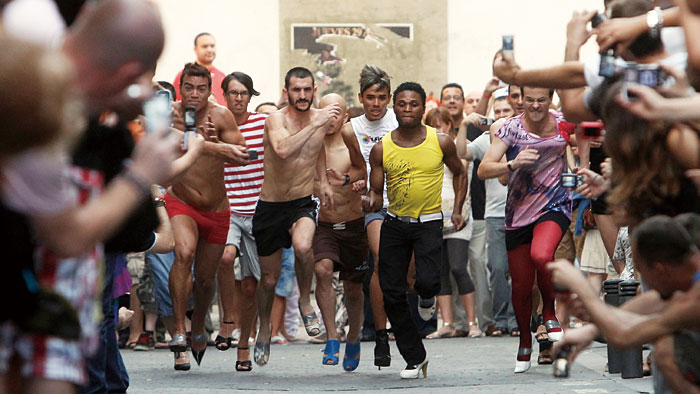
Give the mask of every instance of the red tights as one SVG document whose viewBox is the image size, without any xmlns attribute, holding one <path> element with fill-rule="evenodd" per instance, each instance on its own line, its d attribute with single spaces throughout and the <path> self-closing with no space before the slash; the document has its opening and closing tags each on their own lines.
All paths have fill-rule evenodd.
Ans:
<svg viewBox="0 0 700 394">
<path fill-rule="evenodd" d="M 556 320 L 554 305 L 554 291 L 551 276 L 546 267 L 549 262 L 553 261 L 555 251 L 562 238 L 561 226 L 552 221 L 545 221 L 534 226 L 532 244 L 523 244 L 508 252 L 510 275 L 512 279 L 512 302 L 520 332 L 520 348 L 532 348 L 532 338 L 530 330 L 530 319 L 533 305 L 532 290 L 536 275 L 543 302 L 543 320 Z M 529 355 L 524 359 L 519 361 L 529 361 Z"/>
</svg>

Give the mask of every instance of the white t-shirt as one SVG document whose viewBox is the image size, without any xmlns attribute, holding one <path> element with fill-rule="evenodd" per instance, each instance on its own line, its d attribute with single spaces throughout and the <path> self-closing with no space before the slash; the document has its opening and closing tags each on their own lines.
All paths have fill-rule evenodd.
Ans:
<svg viewBox="0 0 700 394">
<path fill-rule="evenodd" d="M 451 221 L 451 217 L 455 199 L 453 184 L 453 175 L 446 165 L 444 167 L 442 191 L 442 211 L 444 216 L 443 223 L 443 239 L 462 239 L 467 241 L 471 240 L 473 229 L 473 222 L 469 191 L 467 193 L 463 207 L 462 214 L 467 225 L 461 230 L 454 232 L 454 226 Z M 467 173 L 471 174 L 473 163 L 469 162 L 467 166 Z"/>
<path fill-rule="evenodd" d="M 485 213 L 483 217 L 505 217 L 505 208 L 507 196 L 507 187 L 501 184 L 497 178 L 485 179 L 486 197 Z M 490 145 L 490 135 L 489 130 L 485 132 L 467 145 L 473 156 L 473 160 L 482 160 Z"/>
<path fill-rule="evenodd" d="M 369 121 L 365 115 L 358 116 L 350 120 L 352 126 L 360 147 L 361 152 L 366 163 L 368 177 L 367 179 L 369 183 L 369 175 L 371 168 L 369 161 L 370 152 L 374 145 L 378 142 L 389 132 L 399 127 L 393 110 L 388 109 L 385 115 L 380 119 L 376 121 Z M 384 190 L 384 202 L 383 207 L 388 207 L 388 198 L 385 183 Z"/>
</svg>

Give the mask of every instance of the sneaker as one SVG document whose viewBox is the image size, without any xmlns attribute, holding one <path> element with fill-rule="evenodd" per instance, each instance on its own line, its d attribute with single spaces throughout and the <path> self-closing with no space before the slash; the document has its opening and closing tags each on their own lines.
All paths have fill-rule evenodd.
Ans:
<svg viewBox="0 0 700 394">
<path fill-rule="evenodd" d="M 155 340 L 152 331 L 146 331 L 141 334 L 138 339 L 133 349 L 135 351 L 149 351 L 155 349 Z"/>
<path fill-rule="evenodd" d="M 427 321 L 431 319 L 435 313 L 436 309 L 436 297 L 432 297 L 427 299 L 423 299 L 418 295 L 418 313 L 422 320 Z"/>
</svg>

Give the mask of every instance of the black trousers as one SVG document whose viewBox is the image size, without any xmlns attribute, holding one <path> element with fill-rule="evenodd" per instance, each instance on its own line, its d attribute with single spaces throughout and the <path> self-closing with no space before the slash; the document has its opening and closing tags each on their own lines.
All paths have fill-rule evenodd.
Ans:
<svg viewBox="0 0 700 394">
<path fill-rule="evenodd" d="M 439 294 L 442 244 L 442 219 L 423 223 L 404 223 L 388 215 L 382 225 L 380 238 L 379 255 L 380 264 L 378 269 L 380 285 L 383 293 L 385 310 L 394 332 L 398 349 L 408 365 L 418 364 L 426 358 L 426 352 L 417 328 L 412 318 L 406 298 L 408 287 L 406 278 L 411 258 L 415 254 L 415 291 L 423 298 L 430 298 Z"/>
</svg>

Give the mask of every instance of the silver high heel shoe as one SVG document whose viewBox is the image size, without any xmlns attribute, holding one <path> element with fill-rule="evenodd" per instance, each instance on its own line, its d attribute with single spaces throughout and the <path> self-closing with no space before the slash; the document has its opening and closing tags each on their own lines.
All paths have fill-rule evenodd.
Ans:
<svg viewBox="0 0 700 394">
<path fill-rule="evenodd" d="M 429 360 L 427 353 L 424 361 L 416 365 L 408 366 L 400 372 L 400 377 L 403 379 L 410 379 L 427 378 L 427 371 Z"/>
</svg>

